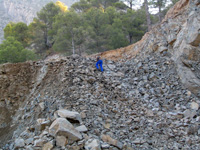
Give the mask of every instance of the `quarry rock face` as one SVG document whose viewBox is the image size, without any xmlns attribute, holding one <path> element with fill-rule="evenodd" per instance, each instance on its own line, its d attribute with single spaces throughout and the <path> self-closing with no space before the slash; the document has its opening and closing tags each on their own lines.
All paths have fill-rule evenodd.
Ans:
<svg viewBox="0 0 200 150">
<path fill-rule="evenodd" d="M 199 1 L 191 0 L 181 0 L 175 4 L 174 7 L 169 10 L 162 22 L 162 23 L 156 26 L 149 32 L 144 35 L 141 41 L 127 47 L 116 50 L 110 51 L 105 52 L 100 55 L 104 58 L 115 60 L 119 60 L 121 61 L 132 58 L 139 59 L 145 59 L 148 54 L 153 53 L 157 53 L 164 54 L 169 53 L 172 57 L 176 64 L 178 73 L 181 79 L 182 83 L 196 95 L 200 96 L 199 90 L 200 88 L 200 31 L 200 6 Z"/>
<path fill-rule="evenodd" d="M 106 150 L 126 150 L 157 149 L 191 149 L 198 150 L 200 146 L 200 105 L 198 81 L 199 67 L 199 47 L 195 45 L 198 40 L 198 35 L 193 31 L 194 38 L 186 37 L 190 22 L 187 22 L 187 15 L 192 14 L 198 18 L 195 7 L 199 11 L 199 5 L 198 1 L 190 1 L 182 0 L 174 6 L 177 10 L 171 9 L 163 22 L 157 27 L 145 35 L 142 41 L 123 49 L 123 55 L 121 50 L 112 51 L 103 53 L 102 56 L 109 59 L 103 59 L 104 72 L 101 72 L 95 68 L 95 57 L 86 58 L 77 56 L 65 57 L 61 59 L 44 61 L 0 65 L 0 140 L 0 149 L 6 150 L 19 149 L 41 149 L 45 150 L 50 149 L 55 150 L 60 149 L 79 150 L 83 149 Z M 165 31 L 170 33 L 169 35 L 164 33 Z M 196 26 L 192 28 L 196 31 Z M 176 22 L 177 19 L 182 22 Z"/>
</svg>

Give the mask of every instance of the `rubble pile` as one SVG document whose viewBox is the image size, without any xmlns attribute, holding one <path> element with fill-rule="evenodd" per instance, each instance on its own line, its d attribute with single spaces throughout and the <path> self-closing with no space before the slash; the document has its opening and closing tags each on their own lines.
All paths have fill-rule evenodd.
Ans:
<svg viewBox="0 0 200 150">
<path fill-rule="evenodd" d="M 42 62 L 32 63 L 32 68 L 37 68 L 38 77 L 34 79 L 29 93 L 11 118 L 10 126 L 16 126 L 12 139 L 6 141 L 2 149 L 51 150 L 76 150 L 80 149 L 93 150 L 109 150 L 162 149 L 192 149 L 197 150 L 200 146 L 200 100 L 187 89 L 182 84 L 176 70 L 176 66 L 168 52 L 158 56 L 156 54 L 150 55 L 143 60 L 130 59 L 124 62 L 114 62 L 110 60 L 104 60 L 104 72 L 95 69 L 95 60 L 92 58 L 85 58 L 77 56 L 70 57 L 54 62 Z"/>
</svg>

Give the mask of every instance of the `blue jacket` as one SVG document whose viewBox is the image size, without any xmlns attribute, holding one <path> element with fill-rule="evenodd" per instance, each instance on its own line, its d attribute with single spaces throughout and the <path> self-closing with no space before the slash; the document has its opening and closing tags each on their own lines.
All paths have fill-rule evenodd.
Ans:
<svg viewBox="0 0 200 150">
<path fill-rule="evenodd" d="M 102 64 L 103 66 L 103 61 L 102 60 L 98 60 L 96 64 L 96 68 L 99 69 L 99 65 L 102 73 L 103 72 L 103 68 Z"/>
</svg>

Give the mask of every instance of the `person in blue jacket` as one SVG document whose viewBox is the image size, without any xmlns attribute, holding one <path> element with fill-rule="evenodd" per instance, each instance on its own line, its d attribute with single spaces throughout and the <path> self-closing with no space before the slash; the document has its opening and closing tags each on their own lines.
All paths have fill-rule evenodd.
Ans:
<svg viewBox="0 0 200 150">
<path fill-rule="evenodd" d="M 103 71 L 103 65 L 102 67 L 103 63 L 103 62 L 100 58 L 100 56 L 98 56 L 97 59 L 96 67 L 98 70 L 100 65 L 100 69 L 102 73 Z"/>
</svg>

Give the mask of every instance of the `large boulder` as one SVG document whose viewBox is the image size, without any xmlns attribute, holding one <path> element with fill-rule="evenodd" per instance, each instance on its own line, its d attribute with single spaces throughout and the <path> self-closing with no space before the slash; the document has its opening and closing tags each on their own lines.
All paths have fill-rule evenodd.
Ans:
<svg viewBox="0 0 200 150">
<path fill-rule="evenodd" d="M 57 118 L 51 125 L 49 129 L 49 133 L 53 136 L 56 137 L 57 135 L 60 136 L 64 136 L 73 141 L 76 141 L 82 139 L 82 136 L 78 130 L 76 130 L 72 124 L 64 118 Z"/>
<path fill-rule="evenodd" d="M 81 122 L 81 115 L 77 112 L 67 110 L 63 109 L 59 110 L 57 112 L 60 117 L 65 118 L 76 120 L 80 122 Z"/>
</svg>

